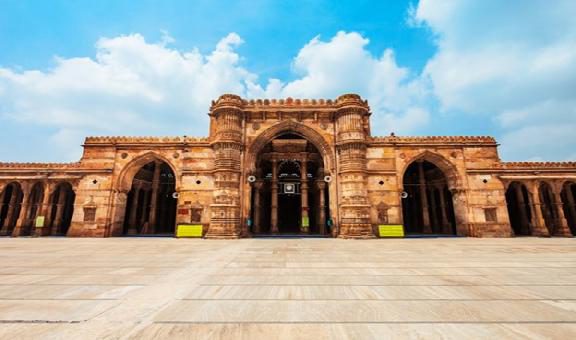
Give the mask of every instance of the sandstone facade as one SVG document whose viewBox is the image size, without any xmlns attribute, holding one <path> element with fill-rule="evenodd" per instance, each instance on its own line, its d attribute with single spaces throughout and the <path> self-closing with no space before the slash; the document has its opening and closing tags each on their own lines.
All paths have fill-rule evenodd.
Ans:
<svg viewBox="0 0 576 340">
<path fill-rule="evenodd" d="M 576 162 L 503 162 L 499 159 L 496 141 L 491 137 L 478 136 L 430 137 L 372 136 L 370 130 L 370 112 L 368 104 L 357 95 L 347 94 L 333 100 L 246 100 L 234 95 L 223 95 L 211 105 L 209 137 L 89 137 L 85 139 L 83 156 L 78 163 L 0 163 L 0 234 L 16 236 L 36 236 L 57 235 L 103 237 L 140 234 L 172 235 L 178 224 L 202 224 L 206 238 L 237 238 L 263 234 L 313 234 L 349 238 L 375 238 L 378 225 L 402 224 L 409 234 L 441 234 L 477 237 L 508 237 L 518 235 L 549 236 L 572 236 L 576 231 Z"/>
</svg>

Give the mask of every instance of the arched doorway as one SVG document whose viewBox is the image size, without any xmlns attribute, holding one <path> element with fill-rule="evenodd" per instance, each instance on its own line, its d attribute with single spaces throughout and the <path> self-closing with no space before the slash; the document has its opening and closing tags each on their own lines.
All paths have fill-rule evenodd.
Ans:
<svg viewBox="0 0 576 340">
<path fill-rule="evenodd" d="M 6 186 L 0 196 L 0 235 L 3 236 L 11 235 L 20 214 L 23 196 L 23 192 L 21 186 L 18 182 L 12 182 Z"/>
<path fill-rule="evenodd" d="M 174 196 L 176 179 L 173 171 L 169 165 L 162 161 L 156 160 L 148 163 L 141 167 L 135 175 L 132 181 L 131 189 L 128 194 L 123 230 L 123 234 L 128 235 L 173 235 L 175 230 L 175 222 L 176 216 L 177 200 Z"/>
<path fill-rule="evenodd" d="M 576 182 L 565 182 L 562 188 L 561 197 L 565 216 L 572 234 L 572 235 L 576 235 Z"/>
<path fill-rule="evenodd" d="M 530 206 L 530 202 L 529 193 L 526 186 L 519 182 L 511 182 L 505 194 L 511 226 L 515 236 L 532 236 L 533 232 L 531 226 L 532 216 Z"/>
<path fill-rule="evenodd" d="M 296 133 L 286 132 L 273 139 L 262 148 L 258 154 L 256 162 L 256 180 L 252 186 L 252 198 L 250 216 L 251 222 L 250 231 L 254 234 L 308 234 L 325 235 L 330 234 L 326 223 L 329 216 L 329 197 L 324 179 L 324 160 L 315 145 Z"/>
<path fill-rule="evenodd" d="M 51 235 L 66 235 L 71 223 L 74 208 L 75 194 L 71 184 L 67 182 L 64 182 L 57 185 L 52 194 L 50 200 L 50 207 L 48 213 L 48 225 Z"/>
<path fill-rule="evenodd" d="M 550 185 L 545 182 L 541 182 L 538 188 L 538 192 L 540 200 L 541 206 L 541 210 L 545 225 L 548 230 L 548 235 L 554 235 L 556 232 L 556 221 L 558 221 L 558 216 L 554 202 L 554 194 Z"/>
<path fill-rule="evenodd" d="M 443 171 L 433 163 L 425 160 L 417 160 L 409 165 L 406 170 L 403 177 L 403 185 L 404 191 L 408 194 L 402 200 L 402 206 L 405 232 L 408 234 L 427 234 L 456 235 L 456 223 L 452 195 L 448 188 L 447 178 Z"/>
</svg>

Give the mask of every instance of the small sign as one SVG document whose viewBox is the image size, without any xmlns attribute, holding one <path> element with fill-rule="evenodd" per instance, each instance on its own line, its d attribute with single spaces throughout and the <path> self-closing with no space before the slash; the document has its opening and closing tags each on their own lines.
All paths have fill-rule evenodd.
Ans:
<svg viewBox="0 0 576 340">
<path fill-rule="evenodd" d="M 44 227 L 45 219 L 45 217 L 43 216 L 38 216 L 35 221 L 35 227 L 40 228 Z"/>
<path fill-rule="evenodd" d="M 308 216 L 304 216 L 303 218 L 302 216 L 302 226 L 305 227 L 309 227 L 309 218 Z"/>
<path fill-rule="evenodd" d="M 404 237 L 404 230 L 403 225 L 378 225 L 379 233 L 379 237 Z"/>
<path fill-rule="evenodd" d="M 200 224 L 195 225 L 185 224 L 182 224 L 178 225 L 177 230 L 176 237 L 180 238 L 181 237 L 202 237 L 203 235 L 203 226 Z"/>
</svg>

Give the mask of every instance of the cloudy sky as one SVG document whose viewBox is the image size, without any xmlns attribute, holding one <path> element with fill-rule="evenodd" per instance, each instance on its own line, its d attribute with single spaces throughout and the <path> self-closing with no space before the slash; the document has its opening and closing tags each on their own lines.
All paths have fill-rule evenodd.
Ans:
<svg viewBox="0 0 576 340">
<path fill-rule="evenodd" d="M 503 160 L 576 160 L 576 0 L 464 0 L 310 1 L 254 0 L 241 1 L 189 0 L 84 0 L 1 0 L 0 5 L 0 161 L 75 161 L 80 157 L 83 138 L 88 135 L 207 135 L 207 114 L 210 102 L 223 93 L 235 93 L 248 98 L 334 98 L 343 93 L 356 92 L 368 99 L 373 111 L 373 135 L 494 135 L 501 144 L 500 150 Z"/>
</svg>

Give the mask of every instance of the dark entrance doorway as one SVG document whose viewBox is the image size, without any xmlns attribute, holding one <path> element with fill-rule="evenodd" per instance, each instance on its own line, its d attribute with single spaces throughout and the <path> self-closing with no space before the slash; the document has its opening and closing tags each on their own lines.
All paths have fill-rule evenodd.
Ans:
<svg viewBox="0 0 576 340">
<path fill-rule="evenodd" d="M 448 188 L 446 176 L 435 164 L 424 160 L 420 160 L 412 163 L 407 169 L 403 178 L 403 186 L 407 196 L 402 199 L 402 204 L 405 232 L 411 234 L 456 235 L 456 226 L 452 195 Z"/>
<path fill-rule="evenodd" d="M 175 175 L 170 166 L 164 162 L 160 161 L 152 161 L 141 168 L 134 177 L 131 190 L 128 194 L 124 224 L 124 235 L 161 235 L 172 236 L 175 231 L 175 224 L 177 203 L 177 199 L 172 195 L 175 191 Z"/>
<path fill-rule="evenodd" d="M 511 182 L 506 192 L 506 201 L 511 225 L 515 236 L 530 236 L 534 234 L 531 226 L 532 214 L 530 207 L 530 199 L 528 191 L 525 185 L 519 182 Z"/>
<path fill-rule="evenodd" d="M 252 234 L 259 235 L 279 234 L 284 235 L 328 235 L 328 230 L 326 224 L 328 217 L 328 196 L 324 177 L 323 160 L 315 146 L 297 134 L 286 133 L 269 142 L 259 154 L 257 164 L 257 172 L 252 186 L 251 219 L 252 223 L 250 230 Z"/>
</svg>

